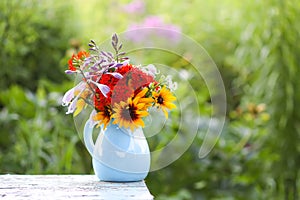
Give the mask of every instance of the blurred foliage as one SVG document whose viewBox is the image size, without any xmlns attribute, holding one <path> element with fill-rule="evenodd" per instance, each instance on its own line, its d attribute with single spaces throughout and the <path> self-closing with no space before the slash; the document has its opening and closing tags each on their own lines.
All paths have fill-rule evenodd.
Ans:
<svg viewBox="0 0 300 200">
<path fill-rule="evenodd" d="M 11 84 L 17 84 L 27 88 L 33 89 L 37 89 L 37 80 L 41 78 L 46 78 L 54 82 L 61 82 L 65 77 L 59 61 L 64 55 L 69 41 L 72 24 L 68 25 L 67 29 L 65 28 L 67 21 L 72 9 L 59 1 L 19 0 L 2 0 L 0 3 L 0 45 L 1 49 L 0 56 L 0 64 L 1 68 L 0 75 L 0 89 L 6 88 Z"/>
<path fill-rule="evenodd" d="M 0 115 L 1 128 L 0 135 L 1 148 L 0 163 L 1 173 L 28 173 L 32 174 L 43 173 L 80 173 L 89 169 L 89 165 L 82 161 L 84 157 L 86 161 L 85 151 L 78 147 L 83 146 L 76 132 L 72 118 L 67 118 L 59 113 L 63 112 L 60 101 L 62 92 L 68 88 L 70 84 L 63 86 L 53 85 L 45 81 L 41 81 L 35 94 L 28 90 L 24 90 L 20 87 L 16 85 L 11 86 L 10 89 L 0 92 L 0 103 L 6 106 L 1 110 Z"/>
<path fill-rule="evenodd" d="M 257 3 L 253 8 L 258 11 L 256 14 L 248 15 L 250 20 L 245 29 L 241 34 L 241 43 L 235 53 L 237 59 L 235 63 L 246 65 L 249 68 L 244 71 L 243 75 L 251 77 L 251 83 L 249 84 L 248 91 L 244 98 L 256 101 L 262 99 L 268 106 L 269 113 L 272 117 L 268 126 L 269 137 L 265 144 L 265 148 L 274 153 L 278 156 L 271 169 L 277 189 L 277 194 L 284 194 L 285 199 L 299 199 L 299 180 L 300 150 L 299 145 L 300 137 L 299 120 L 300 122 L 299 108 L 297 104 L 300 100 L 299 90 L 300 60 L 300 47 L 297 43 L 300 39 L 300 24 L 298 19 L 300 11 L 300 4 L 293 1 L 287 1 L 269 0 L 265 2 Z"/>
<path fill-rule="evenodd" d="M 203 88 L 197 94 L 201 115 L 201 125 L 198 135 L 191 146 L 182 157 L 164 169 L 150 173 L 146 181 L 151 192 L 158 199 L 176 200 L 187 199 L 299 199 L 300 133 L 299 122 L 300 80 L 300 47 L 297 43 L 300 39 L 300 26 L 299 21 L 300 3 L 290 0 L 273 0 L 244 2 L 235 0 L 214 1 L 143 1 L 143 7 L 131 12 L 125 9 L 130 1 L 101 1 L 91 0 L 84 4 L 78 0 L 74 1 L 2 0 L 0 4 L 0 67 L 0 127 L 0 173 L 92 173 L 90 158 L 76 132 L 72 117 L 65 115 L 65 110 L 60 105 L 60 100 L 64 92 L 73 85 L 63 73 L 67 62 L 66 55 L 81 48 L 90 39 L 102 41 L 110 37 L 113 32 L 123 32 L 134 23 L 142 23 L 147 16 L 159 16 L 166 22 L 181 27 L 182 32 L 194 39 L 206 49 L 216 63 L 222 75 L 226 89 L 228 109 L 226 123 L 222 134 L 212 152 L 206 158 L 198 159 L 199 148 L 202 144 L 212 108 L 209 95 L 203 82 L 191 79 L 190 83 L 196 87 Z M 167 56 L 164 61 L 170 66 L 192 73 L 187 62 L 175 56 Z M 148 140 L 151 148 L 162 146 L 175 134 L 178 127 L 173 123 L 173 132 L 169 134 L 160 134 L 157 138 Z M 179 117 L 173 112 L 173 118 Z"/>
</svg>

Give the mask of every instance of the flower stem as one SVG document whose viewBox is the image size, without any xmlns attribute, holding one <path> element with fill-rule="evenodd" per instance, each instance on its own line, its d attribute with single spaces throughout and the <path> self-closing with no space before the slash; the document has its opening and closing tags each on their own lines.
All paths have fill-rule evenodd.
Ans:
<svg viewBox="0 0 300 200">
<path fill-rule="evenodd" d="M 95 91 L 87 80 L 86 76 L 85 76 L 83 71 L 80 69 L 79 70 L 80 72 L 83 77 L 84 80 L 87 84 L 94 95 L 97 93 Z"/>
</svg>

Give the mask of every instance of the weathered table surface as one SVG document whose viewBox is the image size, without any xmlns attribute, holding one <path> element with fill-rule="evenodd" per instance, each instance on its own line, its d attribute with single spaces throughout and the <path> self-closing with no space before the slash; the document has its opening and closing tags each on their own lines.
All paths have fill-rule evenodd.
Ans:
<svg viewBox="0 0 300 200">
<path fill-rule="evenodd" d="M 99 181 L 94 175 L 0 175 L 0 199 L 10 199 L 15 200 L 22 199 L 28 199 L 32 200 L 41 199 L 90 199 L 113 200 L 123 200 L 127 199 L 144 200 L 152 200 L 153 198 L 144 182 L 145 181 L 124 183 L 103 182 Z"/>
</svg>

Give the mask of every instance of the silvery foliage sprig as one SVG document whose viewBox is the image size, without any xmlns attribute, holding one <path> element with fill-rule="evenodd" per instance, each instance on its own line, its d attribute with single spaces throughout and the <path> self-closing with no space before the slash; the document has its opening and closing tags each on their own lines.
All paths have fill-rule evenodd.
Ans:
<svg viewBox="0 0 300 200">
<path fill-rule="evenodd" d="M 85 59 L 85 64 L 84 62 L 85 67 L 89 65 L 90 72 L 95 75 L 101 75 L 105 73 L 109 73 L 113 75 L 117 78 L 121 78 L 119 74 L 114 72 L 117 68 L 122 66 L 124 64 L 121 62 L 128 60 L 128 57 L 122 57 L 127 53 L 119 51 L 122 49 L 122 44 L 123 43 L 119 44 L 119 40 L 117 34 L 113 34 L 111 44 L 115 51 L 115 55 L 114 55 L 110 52 L 106 52 L 99 49 L 99 48 L 94 40 L 91 40 L 89 44 L 88 44 L 90 48 L 91 54 L 88 58 Z"/>
<path fill-rule="evenodd" d="M 94 40 L 91 40 L 89 44 L 91 55 L 85 59 L 81 69 L 85 73 L 81 73 L 83 77 L 86 81 L 92 91 L 94 92 L 90 84 L 94 84 L 100 89 L 101 93 L 105 96 L 110 90 L 108 86 L 98 83 L 98 82 L 103 74 L 110 74 L 119 79 L 124 77 L 119 73 L 115 72 L 117 68 L 118 68 L 124 65 L 124 61 L 128 60 L 128 58 L 123 56 L 127 53 L 119 51 L 122 49 L 122 44 L 123 43 L 119 44 L 119 40 L 117 34 L 113 34 L 112 39 L 112 45 L 115 51 L 114 56 L 111 52 L 103 51 L 99 48 Z"/>
</svg>

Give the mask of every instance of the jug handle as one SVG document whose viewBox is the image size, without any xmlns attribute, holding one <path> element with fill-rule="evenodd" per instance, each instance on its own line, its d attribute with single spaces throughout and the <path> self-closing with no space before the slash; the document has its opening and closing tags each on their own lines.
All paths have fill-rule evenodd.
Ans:
<svg viewBox="0 0 300 200">
<path fill-rule="evenodd" d="M 92 137 L 93 133 L 94 126 L 90 120 L 87 120 L 87 121 L 84 127 L 83 138 L 84 138 L 84 142 L 91 156 L 93 156 L 94 149 L 95 145 Z"/>
</svg>

